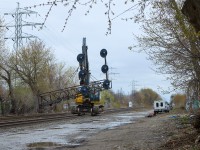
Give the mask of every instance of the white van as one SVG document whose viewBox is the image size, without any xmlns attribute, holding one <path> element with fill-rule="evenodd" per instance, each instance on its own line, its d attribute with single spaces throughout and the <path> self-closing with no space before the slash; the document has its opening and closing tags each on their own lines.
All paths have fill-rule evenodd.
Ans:
<svg viewBox="0 0 200 150">
<path fill-rule="evenodd" d="M 162 112 L 169 112 L 170 108 L 169 103 L 165 101 L 161 100 L 157 100 L 159 101 L 154 101 L 154 111 L 155 113 Z"/>
<path fill-rule="evenodd" d="M 130 100 L 129 102 L 128 105 L 129 103 L 129 108 L 132 108 L 133 106 L 133 104 Z"/>
</svg>

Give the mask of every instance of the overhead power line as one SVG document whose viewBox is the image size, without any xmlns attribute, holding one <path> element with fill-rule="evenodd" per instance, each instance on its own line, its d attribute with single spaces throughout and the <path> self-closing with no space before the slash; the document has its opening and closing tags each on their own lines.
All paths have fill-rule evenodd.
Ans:
<svg viewBox="0 0 200 150">
<path fill-rule="evenodd" d="M 0 27 L 4 27 L 4 28 L 8 29 L 12 27 L 16 28 L 15 29 L 15 36 L 13 37 L 5 37 L 5 39 L 12 39 L 14 42 L 14 46 L 13 46 L 15 51 L 19 50 L 23 45 L 23 39 L 26 39 L 37 38 L 36 36 L 28 34 L 27 33 L 23 34 L 22 29 L 23 27 L 28 26 L 36 27 L 38 25 L 42 25 L 42 23 L 38 23 L 30 22 L 23 21 L 23 15 L 30 16 L 32 14 L 36 14 L 37 16 L 37 12 L 26 9 L 27 10 L 20 8 L 20 4 L 18 3 L 17 2 L 17 7 L 14 13 L 4 13 L 4 15 L 10 15 L 14 18 L 15 22 L 15 24 L 13 25 L 7 25 L 9 24 L 2 26 L 0 26 Z"/>
</svg>

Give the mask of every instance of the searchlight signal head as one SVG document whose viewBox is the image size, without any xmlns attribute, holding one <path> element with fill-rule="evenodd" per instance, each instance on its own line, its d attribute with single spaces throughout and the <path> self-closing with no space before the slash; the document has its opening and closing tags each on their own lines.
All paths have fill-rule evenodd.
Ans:
<svg viewBox="0 0 200 150">
<path fill-rule="evenodd" d="M 102 49 L 100 52 L 101 57 L 105 58 L 107 55 L 107 50 L 106 49 Z"/>
<path fill-rule="evenodd" d="M 107 73 L 109 69 L 108 67 L 109 66 L 105 64 L 105 66 L 104 64 L 101 68 L 101 70 L 103 73 Z"/>
<path fill-rule="evenodd" d="M 84 79 L 86 75 L 86 71 L 84 70 L 80 70 L 79 73 L 79 79 L 83 79 L 82 80 Z"/>
<path fill-rule="evenodd" d="M 89 66 L 87 54 L 87 50 L 85 50 L 86 43 L 86 39 L 84 38 L 83 40 L 82 53 L 77 55 L 77 61 L 79 62 L 80 70 L 78 74 L 78 75 L 80 82 L 81 89 L 80 91 L 84 96 L 88 95 L 91 91 L 91 89 L 89 81 L 90 76 L 89 69 L 86 68 Z M 102 65 L 101 70 L 106 76 L 106 77 L 107 78 L 100 82 L 101 86 L 102 89 L 100 90 L 106 89 L 107 90 L 111 88 L 112 84 L 112 82 L 108 79 L 108 75 L 109 67 L 108 68 L 106 57 L 108 53 L 106 49 L 101 49 L 100 54 L 100 55 L 105 61 L 106 62 Z"/>
<path fill-rule="evenodd" d="M 77 57 L 77 61 L 81 64 L 84 60 L 84 54 L 79 54 Z"/>
<path fill-rule="evenodd" d="M 104 89 L 109 89 L 110 87 L 110 82 L 107 78 L 105 81 L 104 79 L 103 86 Z"/>
</svg>

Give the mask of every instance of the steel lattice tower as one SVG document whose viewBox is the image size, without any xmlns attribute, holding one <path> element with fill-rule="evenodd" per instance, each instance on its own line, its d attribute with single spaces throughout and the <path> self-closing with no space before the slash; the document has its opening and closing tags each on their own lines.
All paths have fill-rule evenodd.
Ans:
<svg viewBox="0 0 200 150">
<path fill-rule="evenodd" d="M 17 2 L 17 7 L 15 12 L 13 13 L 4 13 L 4 15 L 12 15 L 14 17 L 15 21 L 15 25 L 5 26 L 0 26 L 1 27 L 6 27 L 8 29 L 10 27 L 14 27 L 15 29 L 15 37 L 5 38 L 6 39 L 12 39 L 14 41 L 14 45 L 13 46 L 15 51 L 18 51 L 23 45 L 23 40 L 24 38 L 28 39 L 33 38 L 37 38 L 37 37 L 33 35 L 23 36 L 22 33 L 22 27 L 25 26 L 33 26 L 35 27 L 37 25 L 42 25 L 41 23 L 37 23 L 27 22 L 23 24 L 22 21 L 24 20 L 22 19 L 23 15 L 37 14 L 37 12 L 25 9 L 20 8 L 20 4 L 18 3 Z"/>
<path fill-rule="evenodd" d="M 22 41 L 22 13 L 20 12 L 19 3 L 17 3 L 17 8 L 15 14 L 15 39 L 14 48 L 16 51 L 20 48 L 21 48 L 23 44 Z"/>
</svg>

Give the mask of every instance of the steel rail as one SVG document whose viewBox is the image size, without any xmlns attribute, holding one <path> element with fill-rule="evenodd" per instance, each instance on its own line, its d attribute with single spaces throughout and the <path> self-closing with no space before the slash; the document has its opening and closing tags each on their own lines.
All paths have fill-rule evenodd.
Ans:
<svg viewBox="0 0 200 150">
<path fill-rule="evenodd" d="M 22 118 L 11 120 L 13 119 L 4 120 L 0 120 L 0 128 L 9 127 L 17 126 L 22 125 L 27 125 L 35 123 L 39 123 L 51 121 L 55 121 L 65 119 L 69 120 L 70 119 L 81 118 L 80 116 L 67 113 L 62 113 L 60 114 L 53 114 L 49 115 L 48 113 L 48 115 L 46 114 L 38 116 L 26 116 L 26 118 L 23 118 L 24 116 Z M 122 108 L 120 109 L 108 109 L 104 111 L 104 114 L 109 114 L 121 112 L 133 110 L 134 109 L 126 108 Z M 27 118 L 28 117 L 30 118 Z"/>
<path fill-rule="evenodd" d="M 0 128 L 4 127 L 8 127 L 20 125 L 26 125 L 36 123 L 40 123 L 44 122 L 53 121 L 65 119 L 71 119 L 76 118 L 79 116 L 75 116 L 71 115 L 72 116 L 58 116 L 54 117 L 56 116 L 52 117 L 37 118 L 29 119 L 21 120 L 17 120 L 11 121 L 13 120 L 8 121 L 0 122 Z"/>
</svg>

